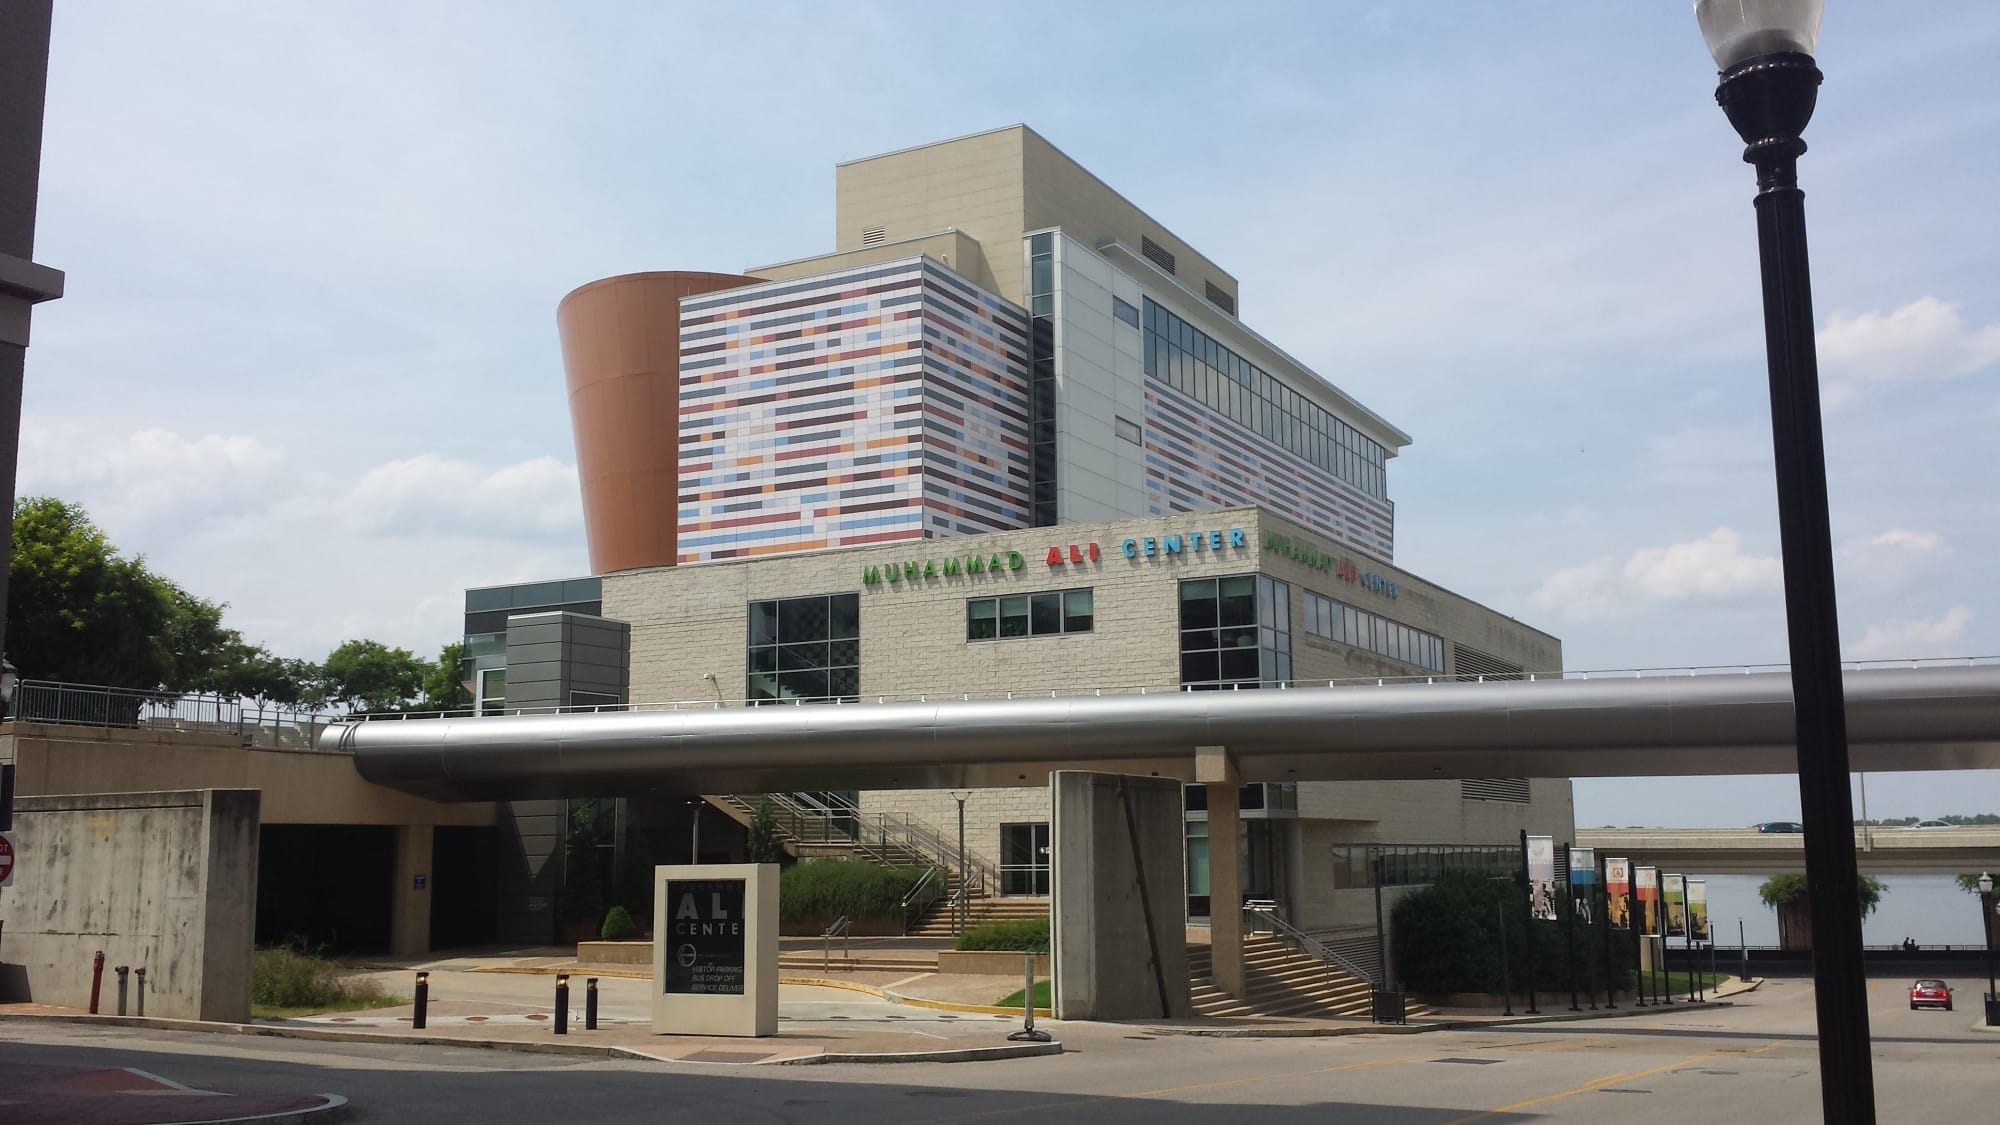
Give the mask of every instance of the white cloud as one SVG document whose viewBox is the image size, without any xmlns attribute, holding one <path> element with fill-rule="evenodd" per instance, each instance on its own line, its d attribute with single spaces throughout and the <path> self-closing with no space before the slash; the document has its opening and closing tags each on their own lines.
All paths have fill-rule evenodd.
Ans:
<svg viewBox="0 0 2000 1125">
<path fill-rule="evenodd" d="M 1782 565 L 1777 558 L 1744 553 L 1738 532 L 1724 526 L 1700 538 L 1663 547 L 1646 547 L 1635 550 L 1621 566 L 1606 558 L 1556 571 L 1532 595 L 1536 605 L 1574 619 L 1599 618 L 1638 604 L 1724 601 L 1777 588 L 1782 582 Z"/>
<path fill-rule="evenodd" d="M 1964 321 L 1958 304 L 1926 296 L 1885 314 L 1871 311 L 1854 316 L 1832 315 L 1816 337 L 1826 405 L 1832 408 L 1854 400 L 1873 387 L 1891 383 L 1957 377 L 1978 373 L 2000 362 L 2000 323 L 1973 328 Z"/>
<path fill-rule="evenodd" d="M 1702 538 L 1661 548 L 1643 548 L 1634 552 L 1623 569 L 1624 576 L 1638 592 L 1655 600 L 1724 599 L 1780 585 L 1783 571 L 1778 558 L 1748 555 L 1742 551 L 1740 534 L 1726 527 L 1717 529 Z"/>
<path fill-rule="evenodd" d="M 381 464 L 369 470 L 342 499 L 339 507 L 356 525 L 376 531 L 450 530 L 513 534 L 526 531 L 541 535 L 578 535 L 581 506 L 576 469 L 546 456 L 492 470 L 430 453 Z"/>
<path fill-rule="evenodd" d="M 1937 550 L 1942 545 L 1943 539 L 1938 533 L 1929 531 L 1912 531 L 1904 529 L 1891 529 L 1874 537 L 1871 541 L 1874 545 L 1902 548 L 1912 552 L 1923 554 Z"/>
<path fill-rule="evenodd" d="M 1975 615 L 1969 606 L 1960 605 L 1952 608 L 1937 618 L 1894 619 L 1869 626 L 1860 641 L 1850 647 L 1850 659 L 1896 659 L 1967 655 L 1964 651 L 1967 627 Z"/>
<path fill-rule="evenodd" d="M 209 434 L 190 437 L 166 429 L 146 429 L 108 443 L 100 431 L 51 423 L 31 416 L 23 420 L 19 489 L 23 495 L 46 494 L 82 502 L 99 520 L 124 524 L 200 512 L 214 512 L 256 501 L 277 484 L 284 467 L 284 455 L 253 436 Z"/>
</svg>

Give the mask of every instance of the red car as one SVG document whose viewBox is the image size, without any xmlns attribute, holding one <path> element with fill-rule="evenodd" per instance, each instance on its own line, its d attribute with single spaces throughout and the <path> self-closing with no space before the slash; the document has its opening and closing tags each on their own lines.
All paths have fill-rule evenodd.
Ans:
<svg viewBox="0 0 2000 1125">
<path fill-rule="evenodd" d="M 1911 986 L 1909 996 L 1911 1009 L 1915 1010 L 1924 1005 L 1939 1006 L 1948 1012 L 1953 1009 L 1952 990 L 1945 981 L 1937 979 L 1918 979 Z"/>
</svg>

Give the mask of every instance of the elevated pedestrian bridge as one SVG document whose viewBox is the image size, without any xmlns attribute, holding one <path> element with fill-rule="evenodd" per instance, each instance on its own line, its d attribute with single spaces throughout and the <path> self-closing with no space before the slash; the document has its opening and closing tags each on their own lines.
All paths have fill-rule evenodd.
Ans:
<svg viewBox="0 0 2000 1125">
<path fill-rule="evenodd" d="M 1692 874 L 1758 874 L 1803 873 L 1805 866 L 1802 833 L 1762 833 L 1754 829 L 1578 828 L 1576 834 L 1577 846 L 1598 848 L 1600 854 L 1632 858 L 1636 862 Z M 1857 869 L 1870 874 L 1956 874 L 2000 870 L 2000 826 L 1964 826 L 1945 828 L 1866 827 L 1855 828 Z"/>
</svg>

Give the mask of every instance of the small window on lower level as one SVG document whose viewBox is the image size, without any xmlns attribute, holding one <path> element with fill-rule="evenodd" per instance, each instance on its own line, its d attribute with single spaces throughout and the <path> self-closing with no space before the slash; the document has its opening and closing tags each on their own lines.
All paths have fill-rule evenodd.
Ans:
<svg viewBox="0 0 2000 1125">
<path fill-rule="evenodd" d="M 1116 318 L 1135 328 L 1140 327 L 1140 317 L 1139 310 L 1128 302 L 1113 296 L 1113 310 Z"/>
<path fill-rule="evenodd" d="M 1090 632 L 1094 626 L 1094 595 L 1090 588 L 967 600 L 967 641 Z"/>
<path fill-rule="evenodd" d="M 1143 428 L 1137 423 L 1123 417 L 1115 417 L 1115 431 L 1117 437 L 1134 444 L 1143 445 Z"/>
</svg>

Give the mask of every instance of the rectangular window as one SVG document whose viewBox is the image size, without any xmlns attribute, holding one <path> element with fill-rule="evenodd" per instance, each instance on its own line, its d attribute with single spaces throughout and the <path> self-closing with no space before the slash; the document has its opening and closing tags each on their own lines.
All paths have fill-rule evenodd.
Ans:
<svg viewBox="0 0 2000 1125">
<path fill-rule="evenodd" d="M 1136 445 L 1143 445 L 1143 428 L 1137 423 L 1122 417 L 1115 417 L 1115 427 L 1116 437 Z"/>
<path fill-rule="evenodd" d="M 1004 896 L 1029 896 L 1044 897 L 1050 894 L 1050 825 L 1046 822 L 1021 824 L 1005 824 L 1001 825 L 1000 856 L 1000 893 Z"/>
<path fill-rule="evenodd" d="M 859 594 L 848 593 L 751 602 L 747 610 L 746 698 L 752 705 L 775 702 L 849 702 L 858 700 L 859 626 Z"/>
<path fill-rule="evenodd" d="M 967 600 L 967 640 L 971 641 L 1090 632 L 1094 627 L 1093 592 L 1087 588 Z"/>
<path fill-rule="evenodd" d="M 1140 314 L 1137 308 L 1121 299 L 1113 296 L 1113 308 L 1114 316 L 1119 320 L 1135 328 L 1140 327 Z"/>
</svg>

